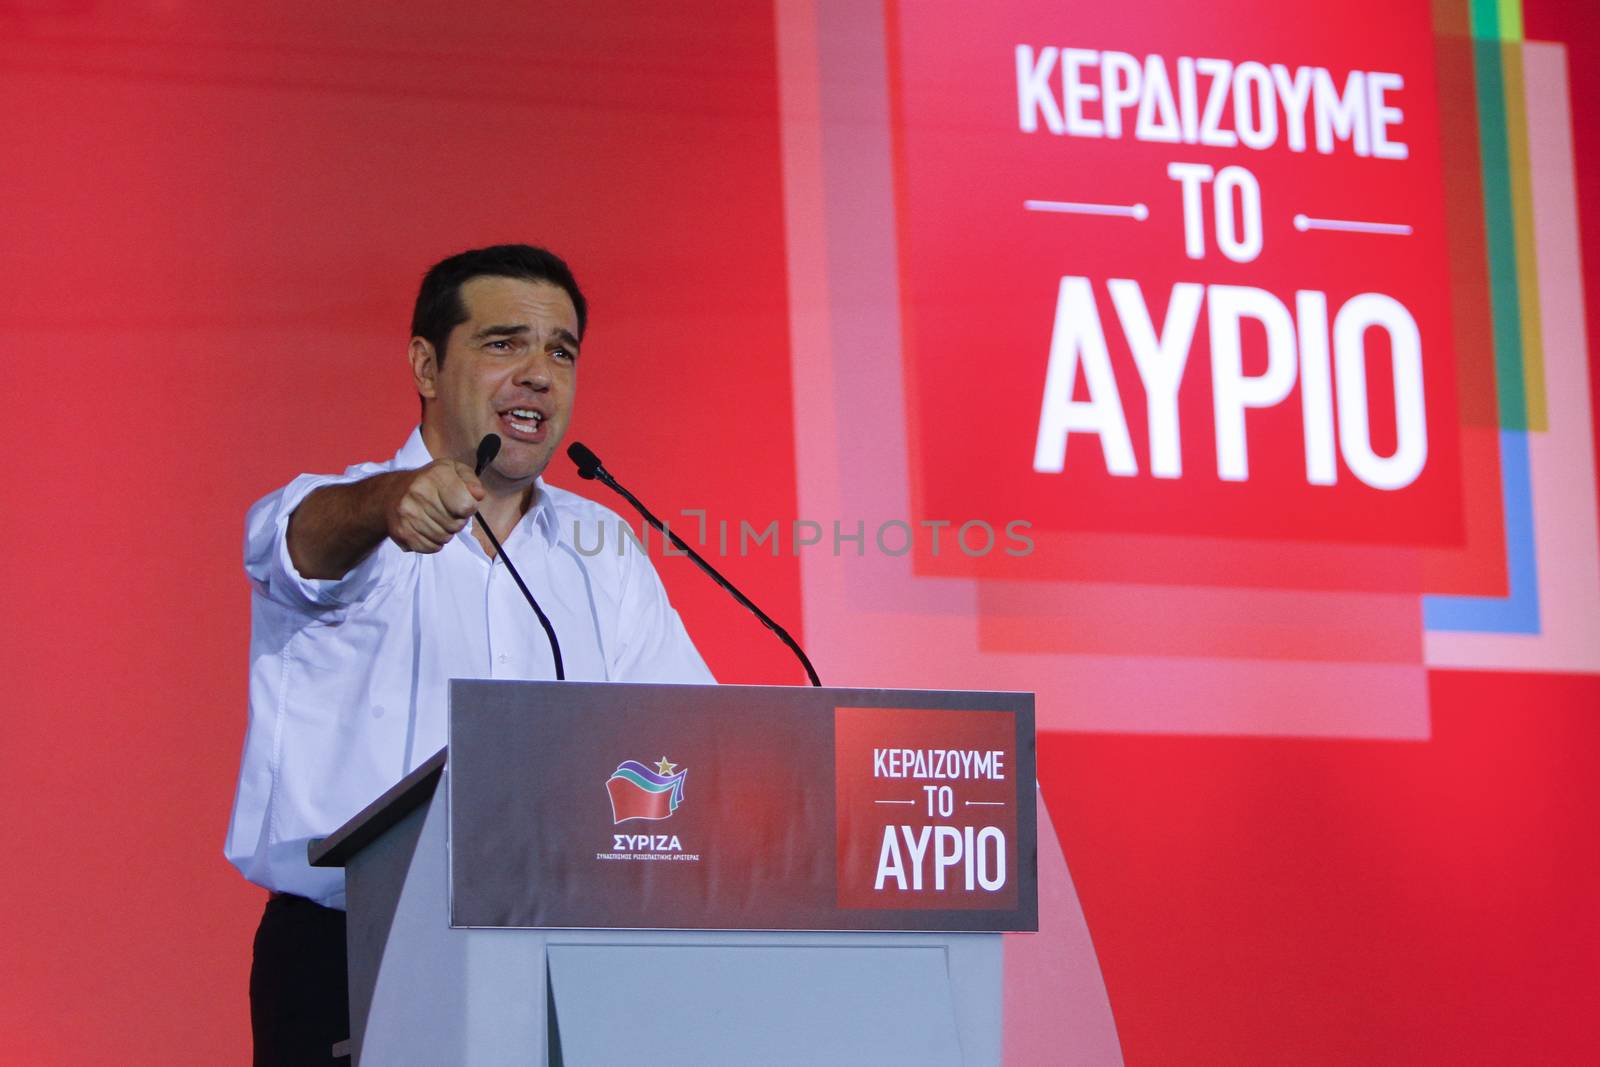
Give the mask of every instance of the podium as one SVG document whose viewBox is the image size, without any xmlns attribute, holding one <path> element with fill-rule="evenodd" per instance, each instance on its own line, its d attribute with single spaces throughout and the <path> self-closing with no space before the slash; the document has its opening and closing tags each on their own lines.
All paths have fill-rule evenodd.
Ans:
<svg viewBox="0 0 1600 1067">
<path fill-rule="evenodd" d="M 1001 1055 L 1001 931 L 1038 929 L 1032 694 L 843 689 L 456 680 L 450 684 L 449 745 L 329 837 L 311 844 L 311 863 L 346 869 L 352 1060 L 357 1064 L 569 1065 L 762 1063 L 999 1064 Z"/>
</svg>

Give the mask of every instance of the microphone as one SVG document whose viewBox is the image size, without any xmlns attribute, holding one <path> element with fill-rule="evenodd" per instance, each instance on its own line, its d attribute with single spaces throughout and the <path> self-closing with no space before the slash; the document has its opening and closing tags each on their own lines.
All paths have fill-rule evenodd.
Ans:
<svg viewBox="0 0 1600 1067">
<path fill-rule="evenodd" d="M 522 579 L 500 543 L 480 512 L 475 512 L 474 516 L 480 528 L 493 546 L 508 572 L 536 615 L 547 636 L 552 652 L 556 680 L 565 680 L 563 660 L 558 639 L 550 621 Z M 499 452 L 502 440 L 497 434 L 489 433 L 480 442 L 477 449 L 474 473 L 479 476 Z"/>
<path fill-rule="evenodd" d="M 604 472 L 607 484 L 612 480 L 596 454 L 581 442 L 573 441 L 567 451 L 569 457 L 577 467 L 579 476 L 586 480 L 594 480 Z"/>
<path fill-rule="evenodd" d="M 496 434 L 490 433 L 485 435 L 478 445 L 474 470 L 475 476 L 480 476 L 489 463 L 497 456 L 502 444 L 501 438 Z"/>
<path fill-rule="evenodd" d="M 812 686 L 822 685 L 808 657 L 786 630 L 759 608 L 677 535 L 672 532 L 631 493 L 619 483 L 605 468 L 595 453 L 580 442 L 572 442 L 566 452 L 577 467 L 579 476 L 586 480 L 599 480 L 624 498 L 652 526 L 664 535 L 714 581 L 751 612 L 797 656 L 805 671 Z"/>
</svg>

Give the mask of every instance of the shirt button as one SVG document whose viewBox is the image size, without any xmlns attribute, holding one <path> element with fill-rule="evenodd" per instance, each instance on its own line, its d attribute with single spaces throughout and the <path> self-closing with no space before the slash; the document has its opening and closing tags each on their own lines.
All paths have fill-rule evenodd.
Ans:
<svg viewBox="0 0 1600 1067">
<path fill-rule="evenodd" d="M 509 662 L 509 656 L 505 653 L 500 653 L 497 658 L 499 663 L 503 665 Z"/>
<path fill-rule="evenodd" d="M 382 718 L 385 713 L 385 708 L 381 705 L 374 705 L 370 711 L 374 718 Z"/>
</svg>

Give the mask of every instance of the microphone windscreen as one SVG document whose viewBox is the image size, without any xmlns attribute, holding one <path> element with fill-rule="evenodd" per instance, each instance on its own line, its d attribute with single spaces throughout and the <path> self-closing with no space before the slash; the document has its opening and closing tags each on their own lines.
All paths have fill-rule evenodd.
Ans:
<svg viewBox="0 0 1600 1067">
<path fill-rule="evenodd" d="M 567 451 L 568 457 L 576 464 L 580 478 L 593 481 L 602 465 L 598 457 L 587 447 L 581 443 L 575 441 L 569 445 Z"/>
<path fill-rule="evenodd" d="M 489 433 L 484 436 L 478 445 L 475 466 L 475 474 L 481 475 L 483 471 L 496 456 L 501 448 L 501 439 L 497 434 Z"/>
</svg>

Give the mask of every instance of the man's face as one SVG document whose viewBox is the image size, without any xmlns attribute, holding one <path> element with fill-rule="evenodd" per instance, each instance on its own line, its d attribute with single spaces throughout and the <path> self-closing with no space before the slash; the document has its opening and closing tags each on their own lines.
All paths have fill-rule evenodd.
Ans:
<svg viewBox="0 0 1600 1067">
<path fill-rule="evenodd" d="M 541 474 L 561 441 L 570 422 L 576 387 L 576 362 L 579 350 L 577 315 L 569 295 L 555 284 L 483 275 L 461 285 L 460 296 L 468 317 L 450 333 L 441 367 L 424 341 L 413 339 L 411 357 L 418 388 L 426 401 L 422 434 L 434 455 L 471 463 L 482 436 L 493 432 L 502 438 L 502 448 L 485 475 L 486 484 L 496 480 L 522 487 Z"/>
</svg>

